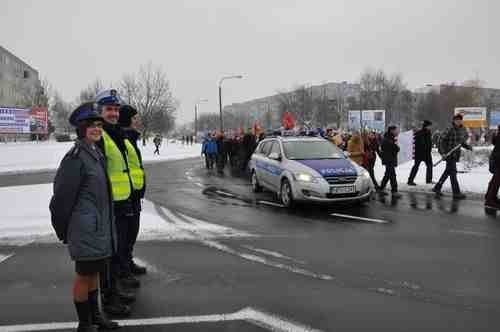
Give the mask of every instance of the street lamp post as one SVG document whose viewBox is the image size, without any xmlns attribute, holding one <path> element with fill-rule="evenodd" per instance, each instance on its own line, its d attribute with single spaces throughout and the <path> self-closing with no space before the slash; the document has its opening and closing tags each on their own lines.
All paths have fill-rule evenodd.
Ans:
<svg viewBox="0 0 500 332">
<path fill-rule="evenodd" d="M 225 76 L 220 79 L 219 82 L 218 86 L 219 90 L 219 101 L 220 115 L 219 113 L 220 121 L 220 131 L 222 134 L 223 130 L 223 124 L 222 105 L 222 84 L 224 80 L 229 79 L 241 79 L 244 77 L 241 75 L 233 75 L 231 76 Z"/>
<path fill-rule="evenodd" d="M 209 102 L 207 101 L 209 100 L 201 98 L 203 99 L 199 99 L 195 104 L 195 115 L 194 128 L 194 132 L 195 140 L 197 139 L 198 125 L 198 108 L 200 103 L 205 102 Z"/>
</svg>

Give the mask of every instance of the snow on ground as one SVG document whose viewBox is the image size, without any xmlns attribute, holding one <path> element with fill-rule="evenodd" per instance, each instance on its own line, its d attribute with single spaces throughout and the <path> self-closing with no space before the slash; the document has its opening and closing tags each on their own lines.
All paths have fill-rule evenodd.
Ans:
<svg viewBox="0 0 500 332">
<path fill-rule="evenodd" d="M 74 142 L 65 142 L 46 141 L 42 142 L 30 142 L 8 143 L 0 144 L 0 174 L 16 174 L 30 172 L 55 170 L 67 151 L 73 146 Z M 154 155 L 154 146 L 151 142 L 145 147 L 140 144 L 143 156 L 144 162 L 148 163 L 189 158 L 199 156 L 201 151 L 201 146 L 197 144 L 190 146 L 184 145 L 178 142 L 174 143 L 167 143 L 165 139 L 160 149 L 160 155 Z"/>
<path fill-rule="evenodd" d="M 54 242 L 58 241 L 52 228 L 49 209 L 49 204 L 52 193 L 52 184 L 17 186 L 0 188 L 0 245 L 21 245 L 33 242 Z M 141 216 L 141 224 L 139 240 L 166 240 L 170 241 L 191 240 L 199 240 L 232 237 L 246 237 L 251 235 L 245 232 L 222 226 L 174 212 L 164 207 L 157 207 L 151 202 L 145 199 Z M 161 210 L 162 217 L 157 210 Z"/>
</svg>

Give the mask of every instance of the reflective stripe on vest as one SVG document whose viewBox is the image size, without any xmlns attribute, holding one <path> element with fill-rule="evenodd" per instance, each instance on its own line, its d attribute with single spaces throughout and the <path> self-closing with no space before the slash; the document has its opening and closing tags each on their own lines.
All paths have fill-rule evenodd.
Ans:
<svg viewBox="0 0 500 332">
<path fill-rule="evenodd" d="M 131 142 L 127 139 L 125 139 L 125 145 L 126 145 L 129 164 L 130 176 L 132 184 L 134 190 L 139 190 L 143 189 L 144 185 L 144 171 L 142 167 L 140 162 L 139 157 L 134 147 Z"/>
<path fill-rule="evenodd" d="M 113 198 L 114 201 L 120 201 L 128 199 L 131 193 L 131 188 L 128 170 L 127 169 L 127 164 L 120 150 L 110 136 L 104 131 L 103 132 L 104 147 L 107 165 L 107 172 L 110 179 Z"/>
</svg>

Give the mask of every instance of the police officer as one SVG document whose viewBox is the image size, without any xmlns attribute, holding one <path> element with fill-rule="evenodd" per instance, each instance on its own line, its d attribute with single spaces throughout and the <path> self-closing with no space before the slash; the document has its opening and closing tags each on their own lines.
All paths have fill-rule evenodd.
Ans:
<svg viewBox="0 0 500 332">
<path fill-rule="evenodd" d="M 145 275 L 147 271 L 145 267 L 137 265 L 133 259 L 133 249 L 136 242 L 140 226 L 140 221 L 141 201 L 144 197 L 145 189 L 145 174 L 143 165 L 141 152 L 136 142 L 140 139 L 140 134 L 138 130 L 140 125 L 139 115 L 136 109 L 129 105 L 122 105 L 120 109 L 119 124 L 124 132 L 129 164 L 130 176 L 132 183 L 132 192 L 131 196 L 133 205 L 134 214 L 129 225 L 128 238 L 128 263 L 132 274 L 137 275 Z"/>
<path fill-rule="evenodd" d="M 110 184 L 107 176 L 104 157 L 95 144 L 102 138 L 103 119 L 95 109 L 93 103 L 84 103 L 73 112 L 70 118 L 70 123 L 77 128 L 78 137 L 73 148 L 66 155 L 59 166 L 54 182 L 54 195 L 51 200 L 50 207 L 52 222 L 59 238 L 68 245 L 70 256 L 75 262 L 76 276 L 73 289 L 74 302 L 79 320 L 77 331 L 84 332 L 97 332 L 96 326 L 103 329 L 115 329 L 119 327 L 117 323 L 108 320 L 100 311 L 98 297 L 99 275 L 104 273 L 107 260 L 111 257 L 117 245 L 113 242 L 116 238 Z"/>
<path fill-rule="evenodd" d="M 132 199 L 132 181 L 130 175 L 129 163 L 124 134 L 118 123 L 120 107 L 122 103 L 115 89 L 103 91 L 96 96 L 97 108 L 104 120 L 102 140 L 97 144 L 103 152 L 107 163 L 107 173 L 110 180 L 114 207 L 114 211 L 117 234 L 117 253 L 113 256 L 110 272 L 108 294 L 109 302 L 104 307 L 107 312 L 114 315 L 127 316 L 131 313 L 129 306 L 123 303 L 133 302 L 135 298 L 132 293 L 125 292 L 119 286 L 127 289 L 140 287 L 140 282 L 131 275 L 128 256 L 129 248 L 128 242 L 130 225 L 134 224 L 135 216 Z"/>
</svg>

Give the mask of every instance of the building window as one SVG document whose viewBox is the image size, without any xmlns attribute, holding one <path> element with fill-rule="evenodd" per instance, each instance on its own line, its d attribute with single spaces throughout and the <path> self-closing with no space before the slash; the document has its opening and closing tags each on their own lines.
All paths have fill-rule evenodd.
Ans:
<svg viewBox="0 0 500 332">
<path fill-rule="evenodd" d="M 29 71 L 25 70 L 23 72 L 23 77 L 24 79 L 28 79 L 29 77 Z"/>
</svg>

